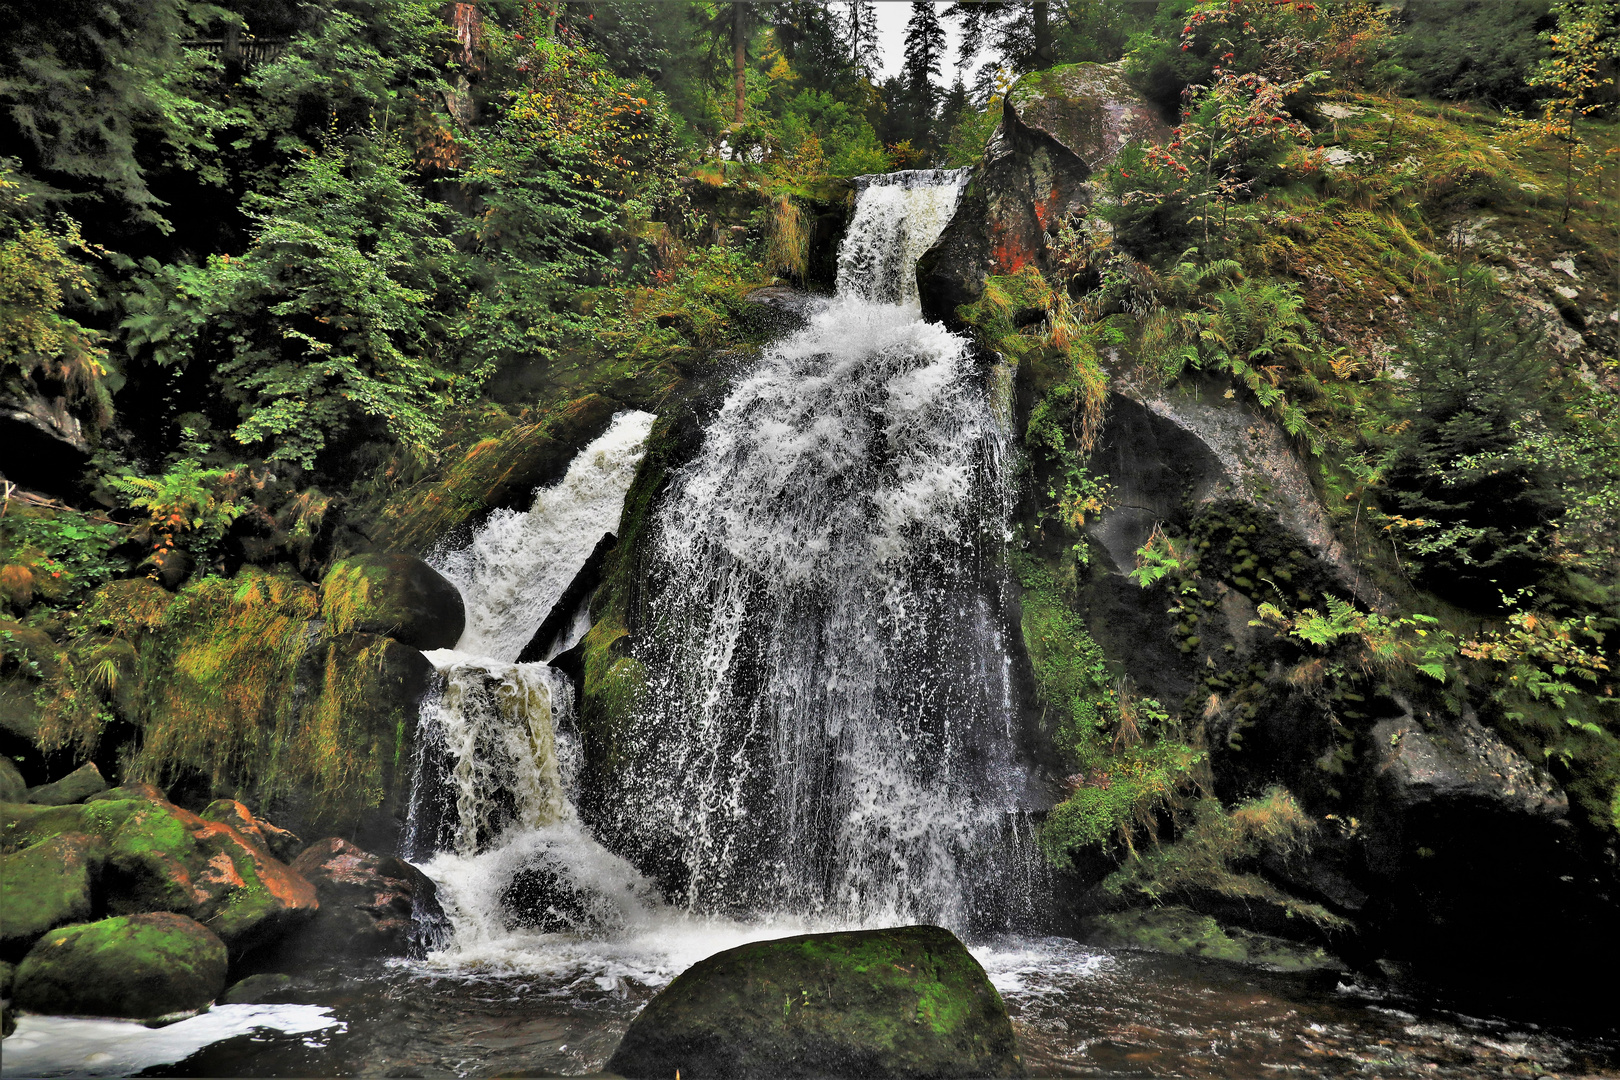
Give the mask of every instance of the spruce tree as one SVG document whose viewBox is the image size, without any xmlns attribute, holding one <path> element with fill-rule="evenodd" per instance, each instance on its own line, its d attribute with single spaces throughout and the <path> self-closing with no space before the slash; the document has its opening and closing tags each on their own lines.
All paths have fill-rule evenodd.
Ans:
<svg viewBox="0 0 1620 1080">
<path fill-rule="evenodd" d="M 932 79 L 941 74 L 946 47 L 946 34 L 932 2 L 912 2 L 911 16 L 906 29 L 902 70 L 902 105 L 906 114 L 906 125 L 912 145 L 930 153 L 937 143 L 933 127 L 940 94 Z"/>
<path fill-rule="evenodd" d="M 1517 327 L 1488 272 L 1477 270 L 1460 274 L 1437 315 L 1416 329 L 1401 351 L 1400 364 L 1406 375 L 1406 399 L 1386 487 L 1394 537 L 1419 561 L 1418 582 L 1459 605 L 1479 610 L 1495 610 L 1502 594 L 1537 585 L 1547 573 L 1545 529 L 1563 511 L 1553 481 L 1518 447 L 1528 430 L 1537 427 L 1550 400 L 1551 364 L 1539 335 Z"/>
</svg>

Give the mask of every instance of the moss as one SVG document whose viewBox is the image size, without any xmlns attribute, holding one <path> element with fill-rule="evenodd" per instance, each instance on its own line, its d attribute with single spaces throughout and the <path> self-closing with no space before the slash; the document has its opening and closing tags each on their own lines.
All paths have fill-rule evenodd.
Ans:
<svg viewBox="0 0 1620 1080">
<path fill-rule="evenodd" d="M 1305 946 L 1235 927 L 1225 927 L 1212 918 L 1184 907 L 1173 905 L 1100 915 L 1088 920 L 1084 937 L 1096 944 L 1137 948 L 1166 954 L 1257 965 L 1283 971 L 1343 970 L 1343 964 L 1320 947 Z"/>
<path fill-rule="evenodd" d="M 55 930 L 42 937 L 19 966 L 16 977 L 16 1000 L 20 1007 L 38 1012 L 153 1018 L 208 1006 L 225 986 L 227 950 L 217 937 L 191 919 L 167 913 L 116 917 Z"/>
<path fill-rule="evenodd" d="M 1200 799 L 1192 809 L 1192 820 L 1175 843 L 1160 845 L 1132 857 L 1103 883 L 1106 890 L 1115 894 L 1139 897 L 1157 903 L 1165 899 L 1208 894 L 1248 904 L 1274 907 L 1290 918 L 1300 918 L 1327 931 L 1347 927 L 1347 921 L 1317 904 L 1300 901 L 1277 888 L 1253 870 L 1263 855 L 1285 861 L 1308 854 L 1315 823 L 1284 788 L 1273 788 L 1262 796 L 1242 803 L 1228 811 L 1215 798 Z"/>
<path fill-rule="evenodd" d="M 333 823 L 380 804 L 403 785 L 408 749 L 400 729 L 432 671 L 420 655 L 386 638 L 366 634 L 333 635 L 320 622 L 316 589 L 296 576 L 247 568 L 234 579 L 200 578 L 172 597 L 148 582 L 121 582 L 103 589 L 76 621 L 77 642 L 60 677 L 45 687 L 50 695 L 40 730 L 41 746 L 93 753 L 115 709 L 140 729 L 140 741 L 126 772 L 135 779 L 167 784 L 185 776 L 202 777 L 215 795 L 244 796 L 259 804 L 299 793 L 311 797 L 320 819 Z M 97 681 L 87 659 L 115 654 L 119 672 L 112 689 Z"/>
<path fill-rule="evenodd" d="M 1016 1075 L 1020 1070 L 1005 1006 L 976 961 L 949 932 L 935 926 L 807 936 L 753 943 L 710 957 L 682 974 L 637 1017 L 609 1068 L 641 1076 L 650 1062 L 691 1075 L 750 1075 L 772 1068 L 794 1075 L 898 1075 L 975 1076 Z"/>
<path fill-rule="evenodd" d="M 1158 811 L 1176 804 L 1193 785 L 1203 754 L 1168 729 L 1153 730 L 1168 720 L 1154 702 L 1121 698 L 1111 669 L 1044 564 L 1027 554 L 1016 557 L 1014 565 L 1022 588 L 1022 634 L 1044 708 L 1057 714 L 1056 740 L 1066 751 L 1073 769 L 1068 796 L 1050 811 L 1040 831 L 1040 844 L 1051 861 L 1065 866 L 1075 850 L 1119 840 L 1132 849 L 1137 831 L 1153 832 Z"/>
<path fill-rule="evenodd" d="M 495 414 L 500 422 L 471 423 L 464 444 L 447 446 L 438 463 L 424 476 L 406 478 L 404 464 L 392 464 L 358 513 L 361 520 L 372 523 L 371 538 L 374 547 L 421 554 L 454 530 L 493 508 L 521 503 L 537 487 L 563 473 L 576 450 L 605 429 L 621 404 L 600 394 L 592 393 L 563 400 L 518 423 L 501 411 Z"/>
<path fill-rule="evenodd" d="M 90 917 L 93 907 L 93 891 L 105 854 L 105 844 L 98 836 L 66 831 L 13 854 L 0 856 L 0 903 L 6 913 L 0 939 L 8 945 L 28 942 L 51 928 Z"/>
</svg>

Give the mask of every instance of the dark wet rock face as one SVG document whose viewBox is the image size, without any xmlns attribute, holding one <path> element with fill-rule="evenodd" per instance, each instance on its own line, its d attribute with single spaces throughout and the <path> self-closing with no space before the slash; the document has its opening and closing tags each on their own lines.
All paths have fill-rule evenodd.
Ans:
<svg viewBox="0 0 1620 1080">
<path fill-rule="evenodd" d="M 407 955 L 411 948 L 417 918 L 441 916 L 434 883 L 416 867 L 395 857 L 374 855 L 341 838 L 328 838 L 310 845 L 293 864 L 292 869 L 314 885 L 321 907 L 313 922 L 285 941 L 277 957 L 289 963 L 302 964 L 348 958 Z"/>
<path fill-rule="evenodd" d="M 713 1077 L 983 1077 L 1023 1075 L 1006 1007 L 977 962 L 950 932 L 940 927 L 916 926 L 895 929 L 811 935 L 748 944 L 710 957 L 693 966 L 662 991 L 633 1022 L 607 1068 L 628 1077 L 704 1076 Z"/>
<path fill-rule="evenodd" d="M 111 918 L 57 929 L 41 938 L 17 968 L 15 999 L 19 1008 L 35 1012 L 151 1019 L 200 1009 L 210 1004 L 225 987 L 228 962 L 226 946 L 209 929 L 194 920 L 178 914 L 163 912 Z"/>
<path fill-rule="evenodd" d="M 361 632 L 387 635 L 421 650 L 453 647 L 465 628 L 465 607 L 455 586 L 425 562 L 411 555 L 395 553 L 356 556 L 336 563 L 321 585 L 321 613 L 334 633 Z"/>
<path fill-rule="evenodd" d="M 983 163 L 975 171 L 950 224 L 918 264 L 917 275 L 925 315 L 950 323 L 958 306 L 978 300 L 988 275 L 1008 275 L 1027 265 L 1050 270 L 1050 252 L 1061 223 L 1085 216 L 1095 197 L 1088 181 L 1129 143 L 1162 141 L 1169 131 L 1154 109 L 1127 84 L 1116 65 L 1085 64 L 1063 66 L 1023 76 L 1006 97 L 1002 123 L 990 140 Z"/>
</svg>

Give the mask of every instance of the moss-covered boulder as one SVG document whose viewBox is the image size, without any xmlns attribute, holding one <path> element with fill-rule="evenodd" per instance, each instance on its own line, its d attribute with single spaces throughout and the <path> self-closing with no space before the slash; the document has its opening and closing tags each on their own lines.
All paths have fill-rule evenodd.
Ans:
<svg viewBox="0 0 1620 1080">
<path fill-rule="evenodd" d="M 15 951 L 52 926 L 102 915 L 130 915 L 169 910 L 201 921 L 238 953 L 271 941 L 312 917 L 319 906 L 313 885 L 227 823 L 206 820 L 173 804 L 151 785 L 127 784 L 92 797 L 86 803 L 55 807 L 5 805 L 0 816 L 3 837 L 6 901 L 5 939 Z"/>
<path fill-rule="evenodd" d="M 88 919 L 93 913 L 95 889 L 104 863 L 107 845 L 104 838 L 82 832 L 64 832 L 15 853 L 0 856 L 0 908 L 4 908 L 0 924 L 0 950 L 9 956 L 17 955 L 41 935 L 55 927 Z"/>
<path fill-rule="evenodd" d="M 1085 939 L 1099 945 L 1128 947 L 1172 955 L 1191 956 L 1288 971 L 1344 971 L 1344 963 L 1320 947 L 1289 941 L 1237 927 L 1224 926 L 1209 916 L 1181 906 L 1171 905 L 1098 915 L 1085 925 Z"/>
<path fill-rule="evenodd" d="M 634 1020 L 607 1068 L 630 1077 L 704 1076 L 709 1077 L 988 1077 L 1021 1075 L 1022 1068 L 1006 1007 L 982 969 L 954 935 L 940 927 L 918 926 L 893 929 L 810 935 L 753 943 L 708 957 L 677 978 Z"/>
<path fill-rule="evenodd" d="M 229 825 L 251 843 L 255 843 L 277 860 L 291 864 L 303 847 L 301 839 L 295 834 L 255 815 L 242 802 L 232 799 L 219 799 L 208 806 L 198 815 L 206 820 Z"/>
<path fill-rule="evenodd" d="M 57 929 L 42 937 L 18 966 L 14 999 L 19 1008 L 35 1012 L 151 1019 L 200 1009 L 210 1004 L 225 987 L 228 964 L 227 949 L 218 936 L 195 920 L 170 912 L 117 917 Z"/>
<path fill-rule="evenodd" d="M 331 633 L 372 633 L 388 635 L 416 648 L 427 650 L 454 647 L 465 626 L 465 607 L 456 587 L 421 559 L 401 553 L 359 555 L 336 562 L 321 584 L 321 613 Z"/>
<path fill-rule="evenodd" d="M 108 911 L 113 914 L 172 910 L 198 919 L 237 953 L 270 941 L 314 916 L 319 906 L 313 885 L 227 824 L 204 819 L 169 802 L 152 786 L 132 783 L 95 797 L 98 801 L 127 803 L 131 810 L 109 839 L 105 875 Z"/>
<path fill-rule="evenodd" d="M 0 802 L 21 802 L 26 799 L 27 785 L 21 773 L 9 758 L 0 757 Z"/>
<path fill-rule="evenodd" d="M 37 786 L 28 792 L 27 801 L 36 804 L 52 806 L 60 806 L 81 802 L 93 795 L 107 790 L 108 785 L 94 762 L 87 762 L 66 776 L 54 782 Z"/>
</svg>

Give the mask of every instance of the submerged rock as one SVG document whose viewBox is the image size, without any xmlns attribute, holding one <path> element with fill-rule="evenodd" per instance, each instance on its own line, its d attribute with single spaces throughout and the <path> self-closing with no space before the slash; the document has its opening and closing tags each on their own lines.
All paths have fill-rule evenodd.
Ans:
<svg viewBox="0 0 1620 1080">
<path fill-rule="evenodd" d="M 433 881 L 415 867 L 399 858 L 372 854 L 343 839 L 334 837 L 314 842 L 294 861 L 293 870 L 312 883 L 320 900 L 320 911 L 310 924 L 285 940 L 277 958 L 290 963 L 304 963 L 325 959 L 406 954 L 411 949 L 417 917 L 442 918 Z"/>
<path fill-rule="evenodd" d="M 278 1002 L 286 997 L 293 984 L 291 976 L 275 973 L 261 973 L 243 979 L 232 985 L 219 999 L 221 1004 L 261 1004 Z"/>
<path fill-rule="evenodd" d="M 1200 957 L 1287 971 L 1344 971 L 1345 964 L 1322 948 L 1220 924 L 1213 917 L 1176 905 L 1104 914 L 1087 921 L 1085 939 L 1101 945 L 1135 948 L 1172 955 Z"/>
<path fill-rule="evenodd" d="M 225 987 L 228 963 L 227 948 L 217 935 L 193 919 L 172 913 L 163 912 L 111 918 L 54 930 L 39 940 L 17 968 L 15 996 L 17 1007 L 34 1012 L 152 1019 L 207 1007 Z"/>
<path fill-rule="evenodd" d="M 81 802 L 93 795 L 107 790 L 108 786 L 94 762 L 88 762 L 67 776 L 55 782 L 38 786 L 28 791 L 27 801 L 38 805 L 59 806 Z"/>
<path fill-rule="evenodd" d="M 424 561 L 411 555 L 395 553 L 356 556 L 336 562 L 321 584 L 321 612 L 333 633 L 383 633 L 418 649 L 429 650 L 454 647 L 466 624 L 466 611 L 457 588 Z"/>
<path fill-rule="evenodd" d="M 940 927 L 917 926 L 892 929 L 809 935 L 752 943 L 711 956 L 690 968 L 653 999 L 632 1024 L 606 1068 L 629 1077 L 701 1076 L 706 1077 L 986 1077 L 1022 1075 L 1013 1031 L 1004 1004 L 980 966 L 951 932 Z"/>
</svg>

